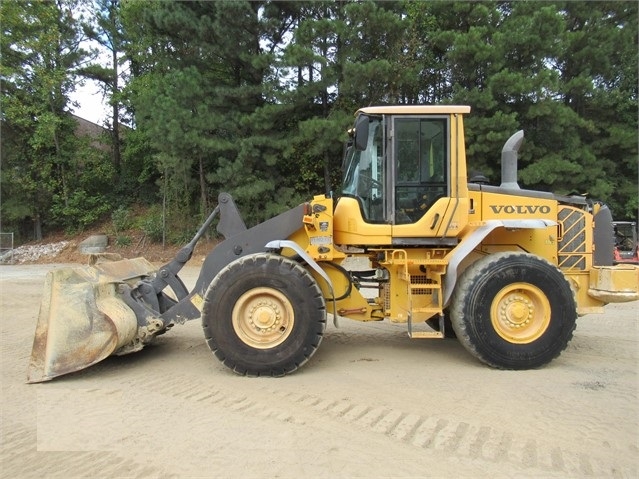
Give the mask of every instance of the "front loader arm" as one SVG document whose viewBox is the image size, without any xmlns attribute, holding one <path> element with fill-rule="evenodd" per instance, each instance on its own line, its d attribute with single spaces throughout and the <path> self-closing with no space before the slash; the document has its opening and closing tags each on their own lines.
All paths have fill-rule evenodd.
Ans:
<svg viewBox="0 0 639 479">
<path fill-rule="evenodd" d="M 170 262 L 162 266 L 157 272 L 154 278 L 149 282 L 144 282 L 138 286 L 138 292 L 146 304 L 156 311 L 165 311 L 190 294 L 178 274 L 184 266 L 191 258 L 196 245 L 199 240 L 205 233 L 216 216 L 219 214 L 220 206 L 217 206 L 198 230 L 196 234 L 190 242 L 182 248 Z M 170 287 L 177 299 L 176 301 L 162 293 L 166 287 Z"/>
<path fill-rule="evenodd" d="M 249 229 L 246 228 L 230 195 L 226 193 L 220 193 L 218 206 L 221 218 L 216 230 L 226 238 L 220 243 L 207 255 L 194 288 L 189 294 L 161 314 L 162 321 L 167 325 L 172 321 L 180 323 L 185 321 L 199 318 L 204 294 L 215 277 L 221 270 L 236 259 L 253 253 L 265 251 L 266 244 L 271 241 L 286 238 L 302 227 L 303 205 L 300 205 L 258 225 Z"/>
</svg>

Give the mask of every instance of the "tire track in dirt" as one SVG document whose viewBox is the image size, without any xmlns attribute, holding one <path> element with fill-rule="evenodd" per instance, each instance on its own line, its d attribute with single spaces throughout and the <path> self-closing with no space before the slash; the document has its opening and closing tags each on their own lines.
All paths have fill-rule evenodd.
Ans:
<svg viewBox="0 0 639 479">
<path fill-rule="evenodd" d="M 371 432 L 419 449 L 429 450 L 448 457 L 468 458 L 495 464 L 501 463 L 510 464 L 543 474 L 562 476 L 595 477 L 631 477 L 635 466 L 611 463 L 605 456 L 586 455 L 549 440 L 529 437 L 519 432 L 481 424 L 472 424 L 434 415 L 420 415 L 404 411 L 395 407 L 377 404 L 373 405 L 345 398 L 327 398 L 304 393 L 282 391 L 266 387 L 260 389 L 261 394 L 256 395 L 253 387 L 245 393 L 234 383 L 234 391 L 230 392 L 197 382 L 195 378 L 183 377 L 151 378 L 136 386 L 170 396 L 179 401 L 195 401 L 205 406 L 216 405 L 234 413 L 243 414 L 249 413 L 264 420 L 272 420 L 300 425 L 310 425 L 320 418 L 330 417 L 335 423 L 365 432 Z M 279 407 L 265 406 L 264 397 L 275 398 Z"/>
<path fill-rule="evenodd" d="M 566 350 L 562 353 L 569 357 L 581 357 L 585 355 L 607 359 L 614 358 L 620 360 L 637 360 L 637 353 L 634 347 L 636 341 L 621 338 L 589 335 L 583 334 L 573 338 Z"/>
<path fill-rule="evenodd" d="M 330 398 L 266 389 L 264 395 L 277 397 L 281 407 L 265 407 L 261 401 L 254 400 L 255 388 L 247 385 L 243 396 L 237 386 L 244 383 L 232 381 L 234 392 L 230 394 L 221 389 L 199 384 L 194 380 L 184 379 L 170 388 L 172 395 L 179 399 L 194 400 L 205 403 L 220 403 L 223 407 L 240 412 L 249 412 L 261 418 L 278 420 L 298 424 L 311 424 L 319 418 L 331 417 L 336 423 L 349 425 L 363 431 L 371 431 L 397 441 L 423 449 L 436 451 L 451 457 L 469 458 L 494 463 L 509 463 L 526 469 L 578 476 L 625 477 L 634 475 L 635 467 L 631 462 L 623 464 L 612 463 L 605 455 L 605 449 L 599 454 L 588 456 L 566 446 L 565 443 L 525 436 L 521 431 L 512 431 L 486 424 L 456 421 L 434 415 L 418 415 L 390 406 L 371 405 L 334 397 Z M 604 386 L 614 391 L 615 396 L 633 392 L 627 386 L 608 383 Z M 149 382 L 147 386 L 154 388 L 167 388 L 165 378 Z M 349 342 L 348 335 L 335 334 L 331 339 L 341 338 L 344 344 Z M 579 421 L 590 418 L 574 418 L 575 425 L 579 427 Z M 619 357 L 616 364 L 625 370 L 626 365 L 619 364 Z M 636 353 L 627 353 L 632 357 L 636 358 Z M 573 387 L 587 387 L 575 383 Z M 592 430 L 598 426 L 593 420 Z"/>
<path fill-rule="evenodd" d="M 4 421 L 3 426 L 2 448 L 0 452 L 0 458 L 2 477 L 10 477 L 24 479 L 30 478 L 57 477 L 63 478 L 78 477 L 110 477 L 145 478 L 150 477 L 167 479 L 180 477 L 179 473 L 156 467 L 149 463 L 134 460 L 111 451 L 37 451 L 37 433 L 35 428 L 11 421 Z"/>
<path fill-rule="evenodd" d="M 562 444 L 543 443 L 537 439 L 485 425 L 476 425 L 435 416 L 410 414 L 392 407 L 372 406 L 346 399 L 334 401 L 297 393 L 282 394 L 271 390 L 270 394 L 279 395 L 294 404 L 305 406 L 317 414 L 330 416 L 340 423 L 347 423 L 359 429 L 371 431 L 422 449 L 434 450 L 449 456 L 466 457 L 495 463 L 505 462 L 523 466 L 528 469 L 582 476 L 613 477 L 627 477 L 632 475 L 632 465 L 625 469 L 617 464 L 608 463 L 607 459 L 589 456 L 564 448 Z"/>
<path fill-rule="evenodd" d="M 145 461 L 138 445 L 165 429 L 164 437 L 206 437 L 205 422 L 212 432 L 227 415 L 230 419 L 223 425 L 254 422 L 262 430 L 292 430 L 312 434 L 318 426 L 330 431 L 331 441 L 353 437 L 363 448 L 371 442 L 396 451 L 403 447 L 416 457 L 439 457 L 440 462 L 477 464 L 477 471 L 513 471 L 535 477 L 637 477 L 636 446 L 625 434 L 617 445 L 611 431 L 622 428 L 624 417 L 632 426 L 636 410 L 636 380 L 636 341 L 610 336 L 596 337 L 600 327 L 588 329 L 568 346 L 562 357 L 570 359 L 543 378 L 552 381 L 553 389 L 543 388 L 540 405 L 551 406 L 554 399 L 575 391 L 588 398 L 587 406 L 577 404 L 525 416 L 528 422 L 540 417 L 552 424 L 562 424 L 563 437 L 582 436 L 586 445 L 551 437 L 533 436 L 508 416 L 496 423 L 486 418 L 485 410 L 477 409 L 477 416 L 466 413 L 463 420 L 448 407 L 443 413 L 436 403 L 417 411 L 415 403 L 394 403 L 394 395 L 357 395 L 355 386 L 326 393 L 328 386 L 304 387 L 311 380 L 326 380 L 325 374 L 339 373 L 348 380 L 362 371 L 373 350 L 377 368 L 375 382 L 358 379 L 366 392 L 370 392 L 381 374 L 390 374 L 384 346 L 420 349 L 393 328 L 377 331 L 377 324 L 358 327 L 356 342 L 348 331 L 329 332 L 331 342 L 343 348 L 333 348 L 336 355 L 318 359 L 331 360 L 336 369 L 283 380 L 239 378 L 217 364 L 210 366 L 210 353 L 201 344 L 200 331 L 187 330 L 135 357 L 110 359 L 84 371 L 47 385 L 22 385 L 38 310 L 30 308 L 26 329 L 7 321 L 2 326 L 4 402 L 0 460 L 0 477 L 188 477 L 183 470 L 176 475 L 171 460 L 178 455 L 189 458 L 191 463 L 206 464 L 206 470 L 219 463 L 186 450 L 186 446 L 163 461 L 164 467 Z M 68 393 L 80 403 L 73 410 L 91 421 L 91 408 L 109 406 L 116 411 L 117 401 L 109 394 L 114 391 L 123 394 L 122 405 L 135 407 L 106 419 L 92 416 L 114 438 L 124 438 L 126 446 L 112 442 L 107 450 L 38 450 L 38 442 L 46 444 L 34 421 L 36 399 L 54 404 L 63 392 L 54 389 L 79 389 L 78 395 Z M 453 398 L 451 382 L 441 382 L 438 395 Z M 159 424 L 151 431 L 142 431 L 155 416 L 173 422 Z M 500 387 L 499 376 L 485 375 L 489 387 Z M 61 420 L 51 416 L 45 418 L 51 426 L 68 427 Z M 146 436 L 132 440 L 126 435 L 146 432 Z M 411 384 L 407 381 L 393 381 L 396 388 Z M 117 425 L 124 416 L 131 422 L 125 426 Z M 355 363 L 348 374 L 344 373 L 346 363 Z M 396 395 L 418 400 L 419 394 L 406 395 Z M 602 444 L 599 438 L 604 436 L 611 444 Z M 370 349 L 369 344 L 379 344 L 379 349 Z M 184 427 L 171 430 L 180 421 Z M 619 444 L 629 448 L 620 453 Z"/>
</svg>

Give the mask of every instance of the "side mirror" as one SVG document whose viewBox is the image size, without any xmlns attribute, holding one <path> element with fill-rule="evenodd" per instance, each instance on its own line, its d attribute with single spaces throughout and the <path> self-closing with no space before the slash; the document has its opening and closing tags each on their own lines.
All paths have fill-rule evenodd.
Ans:
<svg viewBox="0 0 639 479">
<path fill-rule="evenodd" d="M 355 148 L 359 151 L 364 151 L 367 147 L 369 132 L 369 117 L 365 115 L 359 115 L 356 120 L 355 127 L 355 139 L 354 137 Z"/>
</svg>

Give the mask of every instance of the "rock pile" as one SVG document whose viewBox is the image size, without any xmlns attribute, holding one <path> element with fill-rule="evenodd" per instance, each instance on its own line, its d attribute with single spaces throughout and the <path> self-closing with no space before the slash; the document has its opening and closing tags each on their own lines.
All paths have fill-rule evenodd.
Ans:
<svg viewBox="0 0 639 479">
<path fill-rule="evenodd" d="M 0 256 L 0 264 L 19 264 L 27 262 L 33 262 L 43 257 L 54 257 L 67 247 L 70 241 L 59 241 L 61 242 L 36 245 L 26 245 L 15 248 L 13 250 L 4 252 Z"/>
</svg>

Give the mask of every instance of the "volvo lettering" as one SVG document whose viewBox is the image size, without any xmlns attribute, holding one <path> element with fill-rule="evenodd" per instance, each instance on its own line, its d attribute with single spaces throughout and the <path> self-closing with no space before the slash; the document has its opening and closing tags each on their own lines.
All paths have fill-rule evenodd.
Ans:
<svg viewBox="0 0 639 479">
<path fill-rule="evenodd" d="M 539 214 L 546 215 L 551 213 L 551 207 L 544 205 L 490 205 L 491 210 L 496 214 L 509 214 L 524 215 L 528 214 L 533 215 Z"/>
</svg>

